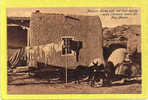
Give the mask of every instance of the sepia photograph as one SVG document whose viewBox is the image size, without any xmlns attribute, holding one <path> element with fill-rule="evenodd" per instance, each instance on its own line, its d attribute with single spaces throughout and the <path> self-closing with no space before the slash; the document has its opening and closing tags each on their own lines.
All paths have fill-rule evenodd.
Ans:
<svg viewBox="0 0 148 100">
<path fill-rule="evenodd" d="M 7 90 L 8 94 L 142 94 L 142 79 L 141 50 L 141 12 L 139 7 L 50 7 L 48 8 L 7 8 L 7 77 Z"/>
</svg>

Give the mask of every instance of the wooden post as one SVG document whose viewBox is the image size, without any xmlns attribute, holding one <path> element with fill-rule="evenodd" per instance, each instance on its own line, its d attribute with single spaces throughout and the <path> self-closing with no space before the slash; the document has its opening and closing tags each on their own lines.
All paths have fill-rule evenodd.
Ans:
<svg viewBox="0 0 148 100">
<path fill-rule="evenodd" d="M 66 70 L 65 68 L 66 72 L 65 70 L 66 74 L 65 72 L 66 76 L 66 86 L 68 82 L 68 78 L 67 74 L 69 73 L 67 73 L 68 61 L 68 56 L 66 56 Z"/>
</svg>

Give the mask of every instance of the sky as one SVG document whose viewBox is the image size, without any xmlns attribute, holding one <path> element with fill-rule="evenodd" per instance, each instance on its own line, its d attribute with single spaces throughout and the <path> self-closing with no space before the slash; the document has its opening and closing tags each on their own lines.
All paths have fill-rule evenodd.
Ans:
<svg viewBox="0 0 148 100">
<path fill-rule="evenodd" d="M 45 13 L 56 13 L 74 15 L 87 15 L 91 16 L 98 15 L 100 17 L 102 24 L 103 27 L 112 27 L 119 26 L 124 24 L 125 25 L 140 25 L 141 23 L 141 19 L 140 8 L 132 7 L 106 7 L 108 8 L 102 7 L 62 7 L 52 7 L 48 8 L 7 8 L 7 16 L 10 17 L 30 17 L 32 12 L 35 12 L 36 10 L 40 10 L 40 12 Z"/>
</svg>

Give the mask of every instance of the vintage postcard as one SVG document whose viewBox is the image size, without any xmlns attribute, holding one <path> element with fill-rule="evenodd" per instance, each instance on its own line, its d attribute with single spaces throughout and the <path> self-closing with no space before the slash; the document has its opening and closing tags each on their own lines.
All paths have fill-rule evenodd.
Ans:
<svg viewBox="0 0 148 100">
<path fill-rule="evenodd" d="M 8 93 L 13 94 L 32 94 L 70 93 L 79 93 L 83 94 L 92 93 L 98 94 L 103 93 L 118 93 L 116 94 L 124 93 L 128 94 L 137 93 L 141 93 L 142 86 L 141 85 L 141 29 L 140 8 L 128 7 L 120 7 L 98 8 L 76 7 L 72 8 L 68 7 L 69 8 L 7 8 L 7 35 L 8 77 Z"/>
<path fill-rule="evenodd" d="M 40 6 L 32 7 L 10 7 L 5 7 L 5 21 L 6 43 L 5 47 L 6 47 L 5 66 L 3 66 L 3 72 L 6 74 L 3 85 L 6 86 L 5 92 L 9 98 L 7 99 L 13 98 L 14 95 L 27 97 L 27 95 L 31 96 L 38 95 L 40 99 L 45 95 L 56 99 L 56 95 L 60 98 L 65 95 L 69 98 L 76 98 L 73 96 L 78 96 L 78 98 L 92 98 L 97 98 L 101 95 L 109 95 L 113 98 L 113 95 L 118 95 L 124 98 L 124 94 L 128 97 L 137 95 L 137 98 L 145 98 L 144 92 L 145 84 L 144 82 L 146 78 L 143 69 L 145 69 L 142 59 L 143 52 L 142 45 L 142 38 L 143 34 L 142 27 L 143 23 L 142 18 L 142 10 L 144 9 L 139 6 L 124 6 L 118 7 L 114 6 L 110 7 L 92 6 L 93 7 L 82 6 L 78 7 L 74 6 L 58 7 L 38 7 Z"/>
</svg>

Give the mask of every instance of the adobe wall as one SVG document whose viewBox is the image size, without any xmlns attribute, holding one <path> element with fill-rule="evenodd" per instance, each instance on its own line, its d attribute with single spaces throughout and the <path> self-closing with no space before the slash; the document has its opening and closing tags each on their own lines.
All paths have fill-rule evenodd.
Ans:
<svg viewBox="0 0 148 100">
<path fill-rule="evenodd" d="M 103 47 L 102 32 L 102 27 L 101 22 L 98 16 L 77 16 L 79 15 L 73 16 L 65 16 L 62 14 L 57 14 L 33 13 L 31 17 L 30 24 L 30 30 L 28 39 L 29 45 L 30 46 L 35 46 L 48 44 L 52 43 L 59 44 L 57 43 L 61 42 L 61 37 L 66 36 L 70 36 L 74 37 L 74 40 L 77 41 L 82 41 L 83 46 L 80 50 L 79 55 L 79 61 L 76 61 L 76 57 L 75 55 L 71 56 L 62 56 L 62 50 L 57 52 L 55 51 L 57 50 L 51 51 L 51 56 L 47 57 L 49 58 L 48 63 L 49 65 L 60 66 L 64 66 L 68 65 L 68 68 L 74 68 L 78 65 L 89 65 L 92 61 L 93 59 L 98 58 L 104 60 L 103 57 L 103 52 L 102 45 Z"/>
</svg>

